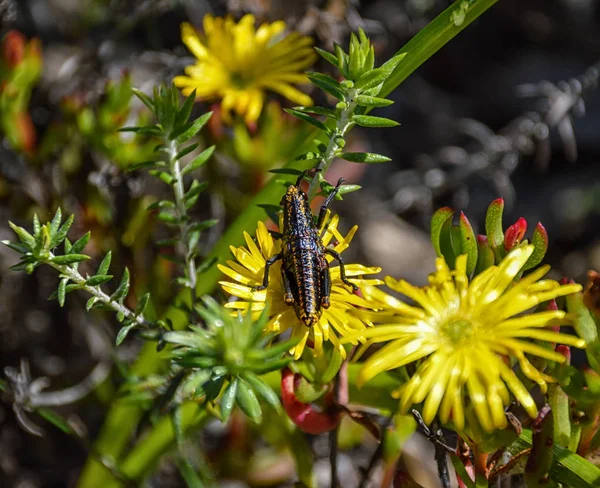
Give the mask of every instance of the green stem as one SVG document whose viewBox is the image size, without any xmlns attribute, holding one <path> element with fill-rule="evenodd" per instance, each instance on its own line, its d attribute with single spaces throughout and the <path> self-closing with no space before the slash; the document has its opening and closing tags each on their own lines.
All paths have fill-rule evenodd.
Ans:
<svg viewBox="0 0 600 488">
<path fill-rule="evenodd" d="M 385 84 L 379 96 L 386 96 L 433 54 L 485 11 L 497 2 L 497 0 L 463 0 L 453 4 L 443 12 L 404 46 L 400 51 L 409 53 Z M 214 258 L 221 263 L 229 258 L 230 246 L 240 245 L 243 241 L 243 231 L 253 232 L 257 221 L 264 219 L 264 210 L 255 205 L 277 203 L 281 196 L 281 186 L 272 178 L 230 226 L 214 247 L 207 259 Z M 142 408 L 127 406 L 115 401 L 109 410 L 107 418 L 95 445 L 96 453 L 120 458 L 142 415 Z M 153 373 L 164 367 L 164 361 L 158 358 L 154 344 L 145 344 L 132 369 L 132 373 L 141 375 Z M 101 465 L 90 456 L 79 481 L 79 488 L 103 487 L 109 475 Z M 196 295 L 200 296 L 212 292 L 220 276 L 220 271 L 214 266 L 203 274 L 196 286 Z M 176 328 L 183 328 L 187 322 L 185 314 L 173 306 L 167 313 Z M 310 167 L 311 161 L 290 161 L 284 166 L 302 170 Z M 467 5 L 462 23 L 457 24 L 453 16 L 461 5 Z M 312 138 L 312 133 L 310 138 L 303 142 L 297 153 L 301 154 Z M 190 300 L 185 296 L 180 294 L 173 302 L 177 302 Z"/>
<path fill-rule="evenodd" d="M 185 191 L 182 173 L 181 172 L 180 162 L 177 158 L 178 147 L 176 141 L 168 141 L 169 166 L 171 175 L 175 179 L 173 186 L 175 200 L 181 238 L 184 248 L 186 286 L 191 290 L 191 300 L 194 301 L 195 297 L 194 292 L 197 282 L 196 269 L 194 253 L 194 249 L 190 248 L 189 231 L 189 225 L 187 217 L 187 211 L 185 203 Z"/>
<path fill-rule="evenodd" d="M 161 456 L 176 444 L 176 435 L 171 416 L 165 416 L 154 425 L 148 435 L 143 438 L 129 453 L 121 463 L 117 465 L 117 470 L 125 479 L 138 482 L 145 476 L 151 472 L 157 464 Z M 193 402 L 187 402 L 180 406 L 181 425 L 184 435 L 204 425 L 209 417 L 206 411 Z M 104 488 L 115 488 L 125 486 L 120 481 L 111 476 L 111 482 L 104 481 Z"/>
<path fill-rule="evenodd" d="M 86 284 L 86 279 L 74 267 L 67 265 L 63 265 L 55 264 L 50 260 L 44 262 L 56 270 L 62 275 L 69 278 L 75 284 L 80 285 L 81 289 L 85 291 L 94 297 L 99 301 L 117 313 L 121 314 L 125 317 L 141 326 L 147 325 L 147 322 L 143 316 L 137 314 L 119 302 L 112 300 L 110 296 L 101 290 L 100 286 L 91 286 Z M 50 259 L 55 256 L 51 253 L 49 255 Z"/>
<path fill-rule="evenodd" d="M 319 189 L 319 182 L 328 169 L 331 164 L 336 157 L 341 147 L 339 143 L 340 139 L 344 139 L 347 133 L 352 126 L 351 119 L 357 106 L 355 99 L 357 92 L 356 90 L 350 90 L 348 96 L 346 108 L 340 111 L 340 115 L 335 127 L 334 132 L 331 136 L 324 156 L 320 161 L 318 167 L 320 174 L 314 177 L 311 182 L 308 191 L 308 197 L 310 202 L 315 197 Z"/>
</svg>

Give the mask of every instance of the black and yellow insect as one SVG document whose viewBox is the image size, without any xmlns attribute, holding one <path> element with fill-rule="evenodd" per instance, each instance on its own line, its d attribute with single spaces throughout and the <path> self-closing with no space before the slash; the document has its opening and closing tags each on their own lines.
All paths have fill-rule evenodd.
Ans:
<svg viewBox="0 0 600 488">
<path fill-rule="evenodd" d="M 300 184 L 305 175 L 316 170 L 307 170 L 299 176 L 295 185 L 290 185 L 281 201 L 283 207 L 282 250 L 267 260 L 264 272 L 263 284 L 254 288 L 258 290 L 264 289 L 268 286 L 270 266 L 282 259 L 281 271 L 286 304 L 294 307 L 297 316 L 307 327 L 311 327 L 319 321 L 323 310 L 330 307 L 331 279 L 326 254 L 333 256 L 340 264 L 340 275 L 343 282 L 355 291 L 357 287 L 346 279 L 343 259 L 338 252 L 323 245 L 319 231 L 325 217 L 327 209 L 337 193 L 341 184 L 344 180 L 340 178 L 336 186 L 321 207 L 318 220 L 316 224 L 309 203 L 307 195 L 300 189 Z"/>
</svg>

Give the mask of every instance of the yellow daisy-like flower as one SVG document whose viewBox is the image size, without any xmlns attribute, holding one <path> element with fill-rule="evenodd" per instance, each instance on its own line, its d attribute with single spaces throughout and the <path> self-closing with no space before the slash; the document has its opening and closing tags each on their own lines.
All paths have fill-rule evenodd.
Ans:
<svg viewBox="0 0 600 488">
<path fill-rule="evenodd" d="M 331 284 L 330 307 L 323 310 L 319 321 L 309 328 L 299 320 L 292 306 L 286 305 L 281 277 L 281 261 L 276 262 L 270 269 L 270 277 L 267 289 L 256 291 L 254 287 L 262 284 L 266 260 L 280 251 L 280 241 L 273 238 L 263 222 L 259 222 L 256 234 L 257 244 L 248 233 L 244 233 L 247 247 L 230 247 L 236 261 L 227 261 L 227 266 L 219 265 L 219 269 L 235 282 L 220 281 L 222 288 L 228 293 L 240 299 L 229 303 L 224 306 L 246 313 L 250 308 L 254 319 L 258 317 L 268 301 L 270 305 L 270 318 L 266 326 L 266 331 L 279 333 L 291 328 L 293 337 L 299 338 L 299 343 L 290 351 L 297 360 L 302 354 L 307 342 L 311 341 L 315 356 L 321 354 L 324 341 L 330 341 L 342 357 L 346 357 L 346 352 L 338 336 L 350 336 L 371 326 L 377 320 L 379 304 L 375 308 L 373 303 L 351 292 L 341 279 L 339 266 L 330 266 Z M 322 242 L 326 247 L 334 238 L 337 243 L 332 249 L 340 253 L 347 249 L 358 227 L 353 227 L 346 236 L 341 235 L 337 228 L 340 219 L 337 215 L 332 218 L 329 211 L 322 228 Z M 365 279 L 361 276 L 379 273 L 382 269 L 375 267 L 368 267 L 358 264 L 345 264 L 345 271 L 347 278 L 362 290 L 366 286 L 373 288 L 384 283 L 377 279 Z M 331 263 L 332 257 L 327 255 L 327 259 Z"/>
<path fill-rule="evenodd" d="M 237 24 L 231 17 L 216 18 L 208 14 L 203 18 L 204 37 L 200 37 L 194 28 L 188 23 L 181 24 L 182 41 L 197 58 L 196 64 L 186 67 L 184 76 L 176 76 L 174 82 L 187 97 L 195 88 L 197 98 L 205 100 L 222 99 L 221 105 L 224 122 L 231 123 L 231 110 L 244 117 L 247 123 L 256 122 L 262 110 L 265 90 L 271 90 L 300 105 L 312 105 L 312 99 L 291 85 L 308 82 L 307 77 L 301 73 L 315 61 L 316 55 L 312 47 L 312 39 L 295 32 L 285 36 L 286 23 L 282 21 L 263 24 L 256 30 L 254 15 L 246 14 Z"/>
<path fill-rule="evenodd" d="M 438 413 L 441 422 L 446 423 L 451 416 L 457 430 L 463 430 L 465 423 L 465 397 L 469 398 L 481 426 L 487 432 L 506 427 L 505 406 L 509 404 L 511 392 L 533 419 L 537 414 L 536 404 L 527 389 L 507 363 L 507 358 L 516 358 L 523 374 L 544 388 L 553 378 L 544 375 L 526 358 L 525 353 L 561 363 L 565 360 L 564 355 L 525 339 L 531 339 L 584 347 L 586 342 L 576 337 L 551 331 L 547 327 L 564 321 L 566 312 L 558 310 L 531 312 L 532 308 L 543 302 L 582 290 L 578 284 L 561 285 L 556 281 L 542 278 L 550 270 L 549 266 L 541 267 L 521 279 L 515 280 L 535 248 L 530 244 L 513 249 L 500 263 L 485 270 L 470 282 L 466 273 L 466 254 L 456 260 L 456 269 L 452 272 L 442 257 L 436 260 L 437 271 L 430 276 L 428 287 L 418 288 L 402 280 L 386 279 L 386 284 L 394 290 L 414 300 L 419 306 L 410 306 L 377 289 L 365 290 L 365 296 L 384 302 L 397 313 L 392 322 L 363 332 L 362 337 L 370 339 L 369 343 L 390 342 L 366 360 L 357 381 L 362 385 L 379 373 L 422 360 L 411 378 L 393 394 L 400 399 L 400 409 L 405 412 L 414 404 L 424 402 L 423 418 L 429 424 Z"/>
</svg>

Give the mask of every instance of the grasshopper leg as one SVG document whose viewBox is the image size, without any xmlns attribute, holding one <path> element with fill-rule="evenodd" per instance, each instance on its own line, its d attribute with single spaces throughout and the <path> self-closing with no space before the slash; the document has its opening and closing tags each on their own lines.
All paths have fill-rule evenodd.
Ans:
<svg viewBox="0 0 600 488">
<path fill-rule="evenodd" d="M 282 275 L 282 279 L 284 290 L 284 301 L 286 305 L 291 306 L 294 302 L 294 298 L 291 290 L 291 286 L 286 271 L 282 265 L 281 273 Z"/>
<path fill-rule="evenodd" d="M 347 279 L 345 272 L 345 264 L 340 254 L 336 251 L 327 247 L 324 251 L 328 254 L 332 256 L 339 262 L 340 266 L 340 273 L 341 279 L 347 286 L 351 287 L 354 292 L 358 291 L 358 287 Z"/>
<path fill-rule="evenodd" d="M 321 287 L 322 291 L 321 304 L 322 309 L 328 309 L 330 306 L 331 281 L 330 273 L 328 265 L 323 268 L 321 272 Z"/>
<path fill-rule="evenodd" d="M 253 291 L 265 290 L 268 286 L 269 280 L 269 272 L 270 268 L 274 263 L 282 258 L 282 253 L 278 253 L 270 258 L 266 261 L 263 280 L 263 284 L 258 286 L 253 287 Z"/>
<path fill-rule="evenodd" d="M 321 207 L 318 218 L 317 229 L 320 229 L 323 222 L 325 218 L 326 212 L 329 206 L 334 199 L 339 190 L 339 188 L 344 181 L 344 179 L 340 178 L 337 183 L 333 191 L 329 194 L 327 198 Z"/>
</svg>

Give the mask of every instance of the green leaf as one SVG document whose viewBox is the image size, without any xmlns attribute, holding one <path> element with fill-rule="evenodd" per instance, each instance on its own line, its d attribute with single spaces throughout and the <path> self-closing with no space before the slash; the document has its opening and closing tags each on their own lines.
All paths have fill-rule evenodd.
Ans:
<svg viewBox="0 0 600 488">
<path fill-rule="evenodd" d="M 189 488 L 203 488 L 206 486 L 203 482 L 200 476 L 196 471 L 190 460 L 185 458 L 180 457 L 175 460 L 178 469 L 185 483 L 185 486 Z M 179 413 L 179 407 L 175 410 Z"/>
<path fill-rule="evenodd" d="M 75 242 L 72 246 L 70 250 L 70 253 L 74 253 L 76 254 L 81 253 L 89 241 L 91 236 L 91 232 L 88 231 L 87 233 Z"/>
<path fill-rule="evenodd" d="M 528 488 L 541 488 L 547 486 L 550 470 L 552 465 L 554 450 L 548 447 L 554 445 L 553 436 L 553 413 L 548 404 L 544 406 L 541 410 L 534 422 L 532 429 L 533 433 L 532 440 L 532 449 L 527 461 L 524 475 L 524 479 Z"/>
<path fill-rule="evenodd" d="M 130 278 L 128 268 L 125 268 L 121 281 L 119 285 L 116 290 L 111 297 L 111 300 L 121 303 L 127 295 L 129 290 L 129 280 Z"/>
<path fill-rule="evenodd" d="M 356 80 L 360 76 L 362 65 L 362 63 L 364 60 L 361 55 L 360 48 L 356 35 L 351 31 L 350 38 L 349 48 L 348 65 L 348 72 L 350 80 Z"/>
<path fill-rule="evenodd" d="M 403 53 L 393 57 L 381 66 L 365 73 L 356 81 L 355 88 L 364 91 L 378 86 L 385 82 L 386 80 L 406 55 L 407 54 Z"/>
<path fill-rule="evenodd" d="M 179 242 L 179 238 L 169 238 L 167 239 L 162 239 L 155 242 L 156 246 L 159 247 L 170 247 L 174 246 Z"/>
<path fill-rule="evenodd" d="M 316 119 L 311 116 L 298 111 L 293 109 L 284 109 L 285 111 L 294 116 L 308 123 L 321 130 L 330 136 L 332 134 L 332 130 L 326 126 L 320 121 Z"/>
<path fill-rule="evenodd" d="M 326 370 L 323 373 L 320 379 L 320 382 L 327 384 L 332 381 L 341 368 L 343 361 L 343 359 L 339 351 L 336 348 L 332 353 L 330 361 L 328 362 Z"/>
<path fill-rule="evenodd" d="M 66 290 L 66 286 L 69 281 L 69 278 L 64 278 L 60 280 L 57 292 L 57 297 L 60 307 L 63 307 L 65 302 Z"/>
<path fill-rule="evenodd" d="M 233 409 L 235 402 L 238 386 L 238 379 L 235 377 L 225 390 L 222 395 L 221 400 L 221 420 L 225 423 L 227 422 Z"/>
<path fill-rule="evenodd" d="M 157 178 L 164 182 L 165 183 L 170 186 L 174 184 L 176 180 L 175 179 L 172 175 L 166 172 L 159 170 L 150 170 L 148 173 L 152 176 Z"/>
<path fill-rule="evenodd" d="M 262 412 L 260 404 L 255 393 L 249 385 L 241 378 L 238 381 L 237 392 L 236 396 L 238 405 L 245 415 L 255 423 L 260 424 L 262 420 Z"/>
<path fill-rule="evenodd" d="M 328 76 L 320 73 L 306 73 L 311 82 L 318 87 L 335 98 L 341 101 L 345 99 L 344 93 L 340 86 L 339 82 Z"/>
<path fill-rule="evenodd" d="M 185 175 L 201 167 L 211 157 L 214 152 L 216 146 L 214 145 L 204 150 L 189 163 L 182 171 L 182 175 Z"/>
<path fill-rule="evenodd" d="M 136 323 L 132 323 L 121 328 L 118 333 L 116 339 L 116 347 L 120 346 L 127 336 L 132 329 L 137 325 Z"/>
<path fill-rule="evenodd" d="M 138 316 L 143 314 L 149 302 L 150 297 L 150 293 L 146 293 L 141 297 L 136 306 L 135 311 L 135 315 Z"/>
<path fill-rule="evenodd" d="M 107 275 L 111 262 L 112 255 L 112 251 L 108 251 L 108 252 L 103 259 L 100 264 L 97 270 L 96 274 L 99 275 Z"/>
<path fill-rule="evenodd" d="M 21 227 L 17 226 L 9 220 L 9 225 L 15 233 L 23 245 L 29 250 L 33 249 L 36 243 L 35 239 L 28 231 Z"/>
<path fill-rule="evenodd" d="M 394 103 L 394 101 L 388 99 L 371 96 L 363 95 L 358 95 L 355 99 L 359 106 L 368 107 L 385 107 L 390 105 Z"/>
<path fill-rule="evenodd" d="M 386 118 L 366 115 L 355 115 L 352 117 L 352 121 L 361 126 L 366 127 L 379 127 L 383 128 L 388 127 L 394 127 L 400 125 L 400 123 Z"/>
<path fill-rule="evenodd" d="M 90 277 L 86 280 L 85 284 L 89 286 L 98 286 L 106 283 L 110 281 L 113 277 L 113 275 L 97 275 Z"/>
<path fill-rule="evenodd" d="M 208 182 L 204 182 L 200 183 L 198 181 L 194 180 L 194 181 L 190 187 L 190 189 L 186 192 L 185 197 L 186 201 L 190 200 L 197 196 L 207 188 L 209 184 Z"/>
<path fill-rule="evenodd" d="M 196 269 L 196 274 L 199 275 L 205 272 L 217 263 L 217 259 L 216 257 L 212 257 L 204 260 Z"/>
<path fill-rule="evenodd" d="M 534 246 L 534 250 L 523 267 L 523 270 L 532 269 L 541 263 L 547 251 L 548 245 L 548 236 L 544 226 L 540 223 L 538 223 L 534 231 L 531 242 Z"/>
<path fill-rule="evenodd" d="M 487 210 L 485 220 L 485 226 L 488 242 L 496 257 L 497 261 L 500 261 L 505 254 L 504 243 L 504 234 L 502 224 L 502 218 L 504 207 L 504 202 L 502 198 L 498 198 L 490 204 Z"/>
<path fill-rule="evenodd" d="M 334 66 L 338 68 L 340 67 L 338 63 L 338 58 L 333 54 L 325 50 L 318 47 L 314 47 L 314 48 L 320 56 L 321 56 L 327 61 Z"/>
<path fill-rule="evenodd" d="M 294 159 L 298 161 L 304 160 L 308 160 L 312 161 L 321 159 L 324 155 L 310 151 L 296 156 Z"/>
<path fill-rule="evenodd" d="M 338 192 L 336 196 L 336 197 L 339 196 L 346 195 L 346 194 L 360 190 L 362 187 L 359 185 L 342 185 L 338 188 Z"/>
<path fill-rule="evenodd" d="M 98 298 L 94 296 L 93 296 L 87 301 L 86 306 L 86 311 L 90 312 L 89 311 L 98 303 Z"/>
<path fill-rule="evenodd" d="M 116 132 L 131 132 L 143 135 L 148 135 L 156 137 L 161 137 L 163 134 L 161 128 L 155 125 L 150 126 L 136 127 L 123 127 Z"/>
<path fill-rule="evenodd" d="M 373 153 L 364 153 L 346 152 L 339 155 L 339 157 L 348 161 L 360 163 L 379 163 L 388 162 L 392 160 L 386 156 Z"/>
<path fill-rule="evenodd" d="M 51 261 L 55 264 L 62 265 L 68 265 L 84 261 L 90 259 L 90 257 L 86 255 L 80 254 L 71 254 L 67 255 L 57 256 L 53 257 Z"/>
<path fill-rule="evenodd" d="M 555 444 L 560 445 L 564 447 L 568 447 L 571 439 L 571 430 L 570 401 L 568 396 L 559 385 L 555 384 L 549 385 L 548 400 L 554 416 L 554 431 L 553 435 Z"/>
<path fill-rule="evenodd" d="M 475 276 L 479 274 L 488 268 L 494 265 L 495 259 L 494 254 L 488 243 L 486 236 L 478 236 L 477 242 L 478 250 L 478 256 L 474 274 Z"/>
<path fill-rule="evenodd" d="M 451 249 L 451 238 L 449 234 L 453 216 L 454 216 L 454 210 L 449 207 L 444 207 L 437 210 L 432 217 L 430 228 L 430 238 L 435 251 L 438 257 L 443 257 L 445 252 Z"/>
<path fill-rule="evenodd" d="M 175 158 L 178 160 L 181 159 L 188 154 L 192 152 L 199 147 L 200 143 L 193 143 L 181 149 L 181 150 L 177 153 Z"/>
<path fill-rule="evenodd" d="M 173 202 L 168 200 L 159 200 L 161 201 L 156 201 L 147 206 L 146 209 L 148 211 L 167 208 L 168 209 L 175 209 L 177 205 Z"/>
<path fill-rule="evenodd" d="M 167 212 L 161 212 L 156 215 L 157 219 L 164 223 L 170 224 L 173 225 L 177 225 L 182 222 L 181 221 L 177 216 Z"/>
<path fill-rule="evenodd" d="M 218 219 L 210 219 L 212 220 L 208 220 L 200 222 L 195 223 L 190 226 L 190 231 L 202 231 L 211 227 L 212 227 L 218 223 Z"/>
<path fill-rule="evenodd" d="M 33 234 L 35 238 L 39 238 L 41 230 L 41 225 L 37 213 L 34 213 L 33 222 Z"/>
<path fill-rule="evenodd" d="M 312 114 L 321 115 L 328 117 L 334 120 L 338 120 L 338 115 L 335 111 L 331 109 L 318 106 L 295 106 L 294 110 L 308 114 Z"/>
<path fill-rule="evenodd" d="M 169 136 L 172 141 L 174 139 L 177 144 L 185 142 L 196 135 L 204 126 L 212 116 L 212 112 L 208 112 L 197 119 L 188 127 L 181 131 L 180 128 L 175 129 Z"/>
<path fill-rule="evenodd" d="M 265 383 L 257 376 L 250 372 L 243 372 L 242 375 L 243 379 L 248 382 L 248 383 L 256 393 L 262 397 L 266 402 L 275 408 L 278 413 L 279 413 L 281 409 L 281 405 L 279 397 L 272 388 L 271 388 Z"/>
<path fill-rule="evenodd" d="M 467 266 L 466 271 L 467 275 L 471 275 L 474 270 L 477 263 L 478 251 L 477 240 L 475 234 L 471 225 L 465 214 L 461 212 L 459 220 L 459 234 L 461 254 L 467 254 Z"/>
<path fill-rule="evenodd" d="M 187 97 L 182 105 L 179 110 L 176 116 L 174 125 L 177 127 L 182 125 L 187 122 L 192 111 L 196 96 L 196 88 Z"/>
<path fill-rule="evenodd" d="M 71 215 L 65 222 L 57 231 L 54 236 L 51 242 L 51 248 L 53 248 L 60 244 L 66 237 L 69 230 L 73 223 L 74 219 L 74 215 Z"/>
<path fill-rule="evenodd" d="M 126 171 L 130 172 L 142 169 L 146 169 L 156 167 L 165 166 L 165 162 L 163 161 L 151 160 L 149 161 L 144 161 L 136 163 L 131 165 L 126 168 Z"/>
<path fill-rule="evenodd" d="M 153 101 L 150 97 L 140 90 L 134 87 L 131 87 L 131 90 L 135 95 L 137 97 L 153 112 L 155 112 L 155 105 Z"/>
<path fill-rule="evenodd" d="M 369 71 L 373 69 L 374 67 L 375 56 L 374 47 L 370 44 L 363 66 L 365 71 Z"/>
<path fill-rule="evenodd" d="M 17 252 L 23 254 L 29 252 L 29 248 L 25 245 L 10 241 L 6 240 L 3 240 L 2 243 L 3 244 Z"/>
<path fill-rule="evenodd" d="M 36 409 L 36 413 L 53 425 L 65 433 L 69 435 L 77 435 L 76 431 L 71 427 L 66 419 L 52 410 L 48 408 L 43 407 Z"/>
<path fill-rule="evenodd" d="M 574 318 L 574 328 L 576 331 L 578 336 L 585 340 L 586 344 L 591 344 L 598 340 L 598 334 L 595 322 L 583 301 L 583 296 L 581 292 L 566 295 L 566 309 Z"/>
<path fill-rule="evenodd" d="M 62 219 L 62 212 L 60 206 L 56 211 L 55 215 L 52 220 L 50 224 L 50 228 L 49 230 L 50 234 L 51 242 L 55 242 L 55 238 L 60 226 Z M 53 247 L 55 246 L 50 246 Z"/>
<path fill-rule="evenodd" d="M 456 472 L 456 473 L 467 488 L 476 488 L 475 482 L 471 478 L 466 470 L 465 466 L 457 455 L 453 453 L 449 457 Z"/>
</svg>

